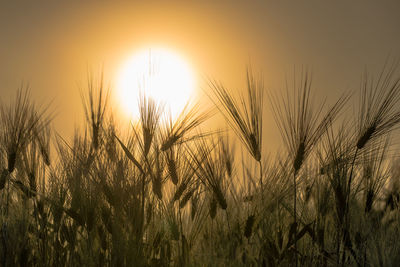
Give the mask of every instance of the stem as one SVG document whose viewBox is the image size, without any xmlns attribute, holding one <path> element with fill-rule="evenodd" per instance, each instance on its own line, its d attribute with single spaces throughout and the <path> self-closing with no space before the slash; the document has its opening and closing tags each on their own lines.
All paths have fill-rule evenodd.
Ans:
<svg viewBox="0 0 400 267">
<path fill-rule="evenodd" d="M 261 199 L 263 204 L 264 202 L 264 193 L 263 178 L 263 172 L 261 160 L 259 162 L 258 160 L 259 166 L 259 173 L 260 177 L 259 179 L 261 191 Z"/>
<path fill-rule="evenodd" d="M 3 255 L 2 266 L 7 266 L 7 235 L 8 235 L 7 230 L 7 226 L 6 222 L 3 222 L 2 229 L 2 236 L 3 250 Z"/>
<path fill-rule="evenodd" d="M 6 209 L 5 214 L 7 219 L 8 219 L 9 207 L 9 203 L 10 187 L 10 175 L 12 174 L 9 174 L 7 181 L 7 190 L 6 205 Z"/>
<path fill-rule="evenodd" d="M 294 238 L 295 262 L 295 266 L 297 267 L 298 265 L 297 245 L 297 238 L 296 240 L 297 232 L 297 190 L 296 177 L 297 173 L 298 172 L 294 171 L 293 179 L 294 191 L 294 197 L 293 204 L 294 210 L 293 208 L 294 225 L 295 229 L 294 236 L 295 240 Z"/>
<path fill-rule="evenodd" d="M 181 242 L 181 253 L 180 257 L 181 261 L 180 263 L 183 267 L 186 264 L 185 257 L 186 259 L 185 254 L 184 241 L 183 226 L 182 222 L 181 209 L 179 208 L 178 207 L 179 224 L 180 232 L 181 238 L 180 236 Z"/>
<path fill-rule="evenodd" d="M 338 226 L 336 236 L 336 256 L 337 254 L 336 261 L 336 265 L 339 266 L 340 262 L 340 239 L 341 241 L 340 236 L 341 228 L 342 227 Z"/>
<path fill-rule="evenodd" d="M 145 216 L 144 212 L 145 204 L 145 176 L 146 175 L 142 174 L 142 178 L 141 193 L 141 219 L 140 232 L 138 236 L 139 241 L 140 243 L 138 244 L 141 244 L 142 240 L 142 236 L 144 229 L 144 224 L 145 220 L 144 216 Z"/>
<path fill-rule="evenodd" d="M 349 211 L 349 205 L 351 190 L 351 184 L 353 176 L 354 167 L 356 158 L 359 150 L 357 146 L 352 162 L 350 174 L 347 187 L 347 191 L 345 208 L 344 215 L 344 222 L 342 226 L 342 232 L 343 236 L 342 237 L 343 247 L 342 262 L 342 266 L 343 266 L 345 262 L 346 246 L 347 231 L 349 224 L 349 215 L 348 217 Z"/>
<path fill-rule="evenodd" d="M 350 190 L 352 179 L 354 167 L 356 158 L 359 150 L 358 147 L 357 148 L 354 155 L 351 167 L 351 170 L 348 183 L 348 192 L 347 196 L 346 205 L 345 214 L 347 214 L 348 206 L 350 198 Z"/>
<path fill-rule="evenodd" d="M 227 222 L 228 230 L 230 233 L 231 231 L 229 220 L 230 217 L 229 217 L 227 209 L 225 209 L 226 218 Z"/>
</svg>

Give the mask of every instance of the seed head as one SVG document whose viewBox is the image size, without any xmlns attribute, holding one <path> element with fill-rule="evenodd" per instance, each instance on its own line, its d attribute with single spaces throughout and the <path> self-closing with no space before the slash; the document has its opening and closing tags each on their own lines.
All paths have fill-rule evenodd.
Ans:
<svg viewBox="0 0 400 267">
<path fill-rule="evenodd" d="M 9 173 L 7 169 L 3 169 L 3 170 L 0 176 L 0 190 L 4 189 L 6 181 L 6 179 Z"/>
<path fill-rule="evenodd" d="M 374 133 L 376 129 L 376 127 L 375 125 L 371 125 L 358 140 L 357 143 L 357 147 L 358 149 L 362 149 L 371 138 Z"/>
<path fill-rule="evenodd" d="M 253 215 L 249 215 L 246 221 L 244 232 L 244 236 L 248 239 L 251 237 L 252 233 L 253 226 L 255 221 L 255 216 Z"/>
<path fill-rule="evenodd" d="M 300 169 L 304 160 L 305 150 L 305 146 L 304 142 L 301 142 L 299 145 L 293 165 L 296 174 Z"/>
<path fill-rule="evenodd" d="M 180 205 L 179 205 L 181 209 L 185 207 L 187 203 L 192 196 L 194 192 L 194 190 L 191 190 L 187 192 L 183 197 L 180 202 Z"/>
<path fill-rule="evenodd" d="M 168 159 L 167 165 L 169 174 L 170 174 L 171 179 L 174 184 L 177 185 L 178 181 L 178 178 L 176 166 L 174 159 L 170 158 L 172 159 Z"/>
<path fill-rule="evenodd" d="M 16 160 L 17 154 L 17 153 L 18 152 L 14 151 L 8 154 L 8 172 L 11 173 L 14 171 L 15 167 Z"/>
<path fill-rule="evenodd" d="M 210 212 L 210 216 L 213 220 L 216 216 L 217 212 L 217 202 L 215 198 L 212 198 L 211 202 L 210 203 L 210 207 L 209 214 Z"/>
</svg>

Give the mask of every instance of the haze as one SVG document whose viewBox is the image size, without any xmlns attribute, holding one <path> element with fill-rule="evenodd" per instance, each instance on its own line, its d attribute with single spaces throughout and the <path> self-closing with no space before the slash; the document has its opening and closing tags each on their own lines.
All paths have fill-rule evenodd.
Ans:
<svg viewBox="0 0 400 267">
<path fill-rule="evenodd" d="M 104 68 L 105 80 L 112 87 L 119 68 L 125 59 L 140 49 L 152 45 L 157 45 L 177 51 L 192 65 L 200 81 L 199 88 L 205 86 L 208 76 L 222 81 L 230 88 L 241 88 L 244 83 L 246 65 L 250 63 L 256 71 L 262 71 L 268 89 L 277 90 L 284 87 L 285 75 L 290 77 L 294 66 L 307 66 L 313 73 L 314 87 L 329 99 L 337 97 L 342 91 L 358 89 L 361 74 L 366 67 L 372 72 L 380 69 L 387 58 L 399 58 L 400 37 L 399 33 L 400 19 L 400 2 L 396 1 L 234 1 L 147 1 L 143 3 L 139 1 L 65 1 L 3 1 L 0 5 L 0 67 L 0 100 L 7 102 L 24 81 L 30 85 L 32 94 L 37 102 L 47 103 L 51 102 L 56 114 L 54 121 L 55 128 L 64 135 L 70 135 L 75 124 L 80 120 L 82 112 L 79 88 L 85 88 L 88 69 L 95 73 Z M 270 135 L 276 137 L 278 133 L 265 133 Z"/>
</svg>

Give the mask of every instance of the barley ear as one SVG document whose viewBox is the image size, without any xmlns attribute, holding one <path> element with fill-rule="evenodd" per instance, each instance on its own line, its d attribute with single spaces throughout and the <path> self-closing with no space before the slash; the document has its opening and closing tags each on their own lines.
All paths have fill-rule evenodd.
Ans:
<svg viewBox="0 0 400 267">
<path fill-rule="evenodd" d="M 248 240 L 251 237 L 254 223 L 255 221 L 255 216 L 253 215 L 249 215 L 246 221 L 245 227 L 244 230 L 244 235 Z"/>
<path fill-rule="evenodd" d="M 209 212 L 211 219 L 214 219 L 216 217 L 217 211 L 217 202 L 215 198 L 212 198 L 210 204 L 210 208 Z"/>
<path fill-rule="evenodd" d="M 187 203 L 192 196 L 194 192 L 194 190 L 191 190 L 187 192 L 180 201 L 180 205 L 179 206 L 181 209 L 185 207 Z"/>
<path fill-rule="evenodd" d="M 3 170 L 0 176 L 0 190 L 4 189 L 7 177 L 9 173 L 7 169 L 3 169 Z"/>
<path fill-rule="evenodd" d="M 175 162 L 173 158 L 169 158 L 167 164 L 169 175 L 170 173 L 171 181 L 175 184 L 173 185 L 177 185 L 178 181 L 177 169 L 176 166 Z"/>
<path fill-rule="evenodd" d="M 367 129 L 362 136 L 358 139 L 357 143 L 357 147 L 358 149 L 362 149 L 370 139 L 374 133 L 376 129 L 375 125 L 373 125 Z"/>
</svg>

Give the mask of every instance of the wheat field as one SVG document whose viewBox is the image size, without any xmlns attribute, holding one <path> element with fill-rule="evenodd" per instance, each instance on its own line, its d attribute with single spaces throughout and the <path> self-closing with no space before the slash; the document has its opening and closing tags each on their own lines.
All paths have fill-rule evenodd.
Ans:
<svg viewBox="0 0 400 267">
<path fill-rule="evenodd" d="M 351 94 L 345 94 L 330 105 L 319 104 L 313 97 L 311 75 L 305 71 L 297 83 L 278 94 L 270 93 L 261 79 L 248 70 L 247 85 L 242 98 L 235 98 L 219 80 L 209 80 L 210 102 L 215 105 L 215 111 L 203 112 L 198 105 L 188 106 L 175 120 L 164 116 L 163 109 L 144 95 L 140 100 L 140 119 L 123 133 L 113 118 L 108 99 L 108 91 L 101 81 L 90 80 L 82 98 L 86 119 L 85 128 L 76 131 L 72 141 L 51 129 L 51 109 L 32 103 L 27 89 L 19 89 L 13 103 L 0 103 L 0 266 L 396 266 L 400 261 L 400 182 L 399 151 L 395 149 L 400 121 L 400 73 L 395 65 L 387 64 L 378 75 L 366 74 L 360 83 L 360 90 Z M 271 156 L 265 147 L 270 141 L 263 137 L 263 110 L 271 108 L 284 145 L 279 154 Z M 201 127 L 216 112 L 221 113 L 228 122 L 231 131 L 204 131 Z M 353 102 L 357 103 L 355 112 L 351 114 L 345 109 Z M 244 147 L 244 153 L 238 153 L 238 146 Z"/>
</svg>

